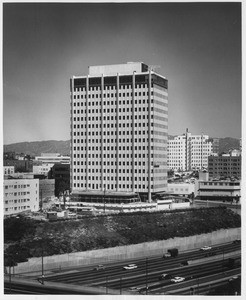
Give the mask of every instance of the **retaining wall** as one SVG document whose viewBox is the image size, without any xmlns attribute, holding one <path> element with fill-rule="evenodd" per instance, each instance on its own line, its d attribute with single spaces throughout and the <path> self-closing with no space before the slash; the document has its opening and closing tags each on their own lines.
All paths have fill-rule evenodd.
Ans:
<svg viewBox="0 0 246 300">
<path fill-rule="evenodd" d="M 78 266 L 78 265 L 83 266 L 116 261 L 127 259 L 132 259 L 142 257 L 146 257 L 154 255 L 161 255 L 166 252 L 170 248 L 177 248 L 181 251 L 194 249 L 206 245 L 211 245 L 229 242 L 237 239 L 241 239 L 241 228 L 232 228 L 234 229 L 219 230 L 211 233 L 198 235 L 187 237 L 179 237 L 172 239 L 151 242 L 132 245 L 122 246 L 111 248 L 102 249 L 80 252 L 44 257 L 43 261 L 44 265 L 44 270 L 46 271 L 53 269 L 63 269 L 67 267 Z M 41 270 L 41 257 L 37 258 L 30 258 L 28 262 L 20 263 L 15 268 L 15 274 L 21 273 L 39 271 Z"/>
</svg>

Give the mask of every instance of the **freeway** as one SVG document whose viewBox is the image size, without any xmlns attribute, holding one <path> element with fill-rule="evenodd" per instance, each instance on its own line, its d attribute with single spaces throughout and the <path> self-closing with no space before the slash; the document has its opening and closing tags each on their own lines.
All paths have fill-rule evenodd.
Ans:
<svg viewBox="0 0 246 300">
<path fill-rule="evenodd" d="M 79 266 L 62 273 L 52 273 L 45 276 L 45 286 L 49 285 L 50 288 L 58 286 L 66 286 L 68 290 L 70 285 L 72 293 L 86 294 L 86 291 L 78 292 L 75 287 L 85 287 L 98 289 L 96 293 L 102 294 L 106 293 L 117 294 L 121 294 L 136 293 L 138 289 L 141 293 L 146 293 L 146 285 L 148 288 L 148 294 L 154 294 L 173 293 L 178 287 L 178 294 L 187 293 L 197 280 L 200 281 L 200 285 L 219 284 L 229 276 L 241 274 L 241 244 L 232 242 L 227 244 L 214 245 L 211 251 L 202 251 L 198 249 L 181 253 L 176 258 L 165 258 L 158 256 L 128 260 L 104 265 L 104 268 L 97 270 L 93 269 L 96 266 L 86 267 Z M 171 283 L 170 279 L 160 281 L 159 278 L 162 273 L 167 273 L 173 276 L 185 277 L 185 282 L 175 284 Z M 137 268 L 130 270 L 123 269 L 123 267 L 131 263 L 137 264 Z M 235 264 L 231 270 L 227 265 L 229 257 L 233 257 Z M 16 286 L 16 293 L 22 293 L 20 287 Z M 7 288 L 7 279 L 4 286 Z M 53 293 L 57 294 L 57 288 Z M 62 289 L 60 293 L 65 293 Z M 90 289 L 87 293 L 90 294 Z M 46 292 L 42 289 L 45 294 Z"/>
<path fill-rule="evenodd" d="M 144 290 L 145 287 L 153 284 L 155 287 L 149 288 L 154 290 L 158 293 L 162 293 L 162 290 L 157 289 L 158 286 L 162 288 L 171 284 L 172 288 L 174 288 L 169 279 L 160 283 L 159 278 L 162 273 L 167 272 L 173 276 L 181 276 L 186 278 L 186 281 L 195 278 L 200 278 L 213 275 L 220 272 L 227 271 L 225 265 L 227 261 L 227 256 L 233 253 L 234 257 L 238 264 L 241 264 L 240 253 L 240 244 L 229 243 L 225 245 L 218 245 L 212 248 L 212 257 L 207 257 L 207 251 L 195 250 L 183 253 L 181 253 L 177 258 L 168 258 L 156 257 L 137 259 L 114 265 L 109 266 L 105 265 L 105 269 L 97 270 L 75 270 L 66 274 L 59 274 L 48 276 L 46 280 L 57 282 L 71 283 L 81 285 L 98 286 L 126 291 L 134 287 Z M 137 269 L 125 270 L 122 267 L 130 263 L 133 263 L 137 265 Z M 205 261 L 193 265 L 192 262 L 195 261 L 203 260 Z M 187 261 L 192 264 L 187 266 Z"/>
</svg>

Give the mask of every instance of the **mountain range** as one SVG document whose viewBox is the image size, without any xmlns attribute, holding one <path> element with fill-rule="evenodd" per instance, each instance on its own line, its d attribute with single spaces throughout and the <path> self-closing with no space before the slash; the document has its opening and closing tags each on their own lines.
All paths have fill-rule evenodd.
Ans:
<svg viewBox="0 0 246 300">
<path fill-rule="evenodd" d="M 63 155 L 70 155 L 70 140 L 62 141 L 53 140 L 49 140 L 47 141 L 25 142 L 16 143 L 5 145 L 4 146 L 4 152 L 14 152 L 19 154 L 22 153 L 33 156 L 40 156 L 42 152 L 43 153 L 59 153 Z M 227 137 L 225 138 L 219 138 L 219 152 L 227 152 L 231 149 L 239 149 L 240 145 L 240 140 L 235 138 Z"/>
</svg>

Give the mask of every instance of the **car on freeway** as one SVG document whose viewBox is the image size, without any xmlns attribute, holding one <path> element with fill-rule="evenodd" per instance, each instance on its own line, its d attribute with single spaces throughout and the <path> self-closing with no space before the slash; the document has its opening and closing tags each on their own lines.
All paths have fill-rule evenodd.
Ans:
<svg viewBox="0 0 246 300">
<path fill-rule="evenodd" d="M 205 255 L 205 257 L 208 257 L 216 255 L 216 252 L 210 251 L 211 252 L 207 252 Z"/>
<path fill-rule="evenodd" d="M 164 273 L 159 276 L 159 280 L 170 279 L 172 279 L 173 276 L 170 274 Z"/>
<path fill-rule="evenodd" d="M 186 279 L 183 277 L 175 277 L 171 279 L 171 282 L 176 283 L 184 281 Z"/>
<path fill-rule="evenodd" d="M 200 250 L 205 251 L 211 250 L 213 248 L 210 246 L 202 246 L 204 247 L 200 248 Z"/>
<path fill-rule="evenodd" d="M 140 287 L 130 287 L 129 290 L 132 291 L 139 291 L 140 289 Z"/>
<path fill-rule="evenodd" d="M 240 276 L 237 275 L 232 277 L 227 281 L 232 282 L 236 280 L 241 278 L 240 277 Z"/>
<path fill-rule="evenodd" d="M 167 258 L 171 257 L 171 253 L 165 253 L 163 256 L 163 258 Z"/>
<path fill-rule="evenodd" d="M 123 267 L 123 269 L 127 270 L 136 269 L 137 267 L 137 265 L 135 264 L 130 264 L 128 265 Z"/>
<path fill-rule="evenodd" d="M 97 266 L 93 269 L 98 271 L 99 270 L 104 270 L 105 268 L 105 266 L 103 265 L 97 265 Z"/>
</svg>

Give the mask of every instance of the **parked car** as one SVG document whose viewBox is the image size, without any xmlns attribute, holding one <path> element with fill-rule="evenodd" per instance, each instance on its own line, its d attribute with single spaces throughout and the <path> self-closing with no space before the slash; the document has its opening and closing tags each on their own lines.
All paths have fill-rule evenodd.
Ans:
<svg viewBox="0 0 246 300">
<path fill-rule="evenodd" d="M 99 265 L 95 267 L 94 270 L 98 270 L 96 271 L 100 270 L 104 270 L 105 268 L 105 266 L 103 265 Z"/>
<path fill-rule="evenodd" d="M 213 248 L 210 246 L 204 246 L 199 250 L 206 251 L 210 250 Z"/>
<path fill-rule="evenodd" d="M 173 276 L 170 274 L 164 273 L 160 275 L 159 280 L 170 279 L 172 279 Z"/>
<path fill-rule="evenodd" d="M 183 277 L 175 277 L 171 279 L 171 282 L 176 283 L 184 281 L 186 279 Z"/>
<path fill-rule="evenodd" d="M 135 264 L 130 264 L 128 265 L 123 267 L 123 269 L 127 270 L 136 269 L 137 267 L 137 265 Z"/>
<path fill-rule="evenodd" d="M 241 240 L 237 239 L 238 240 L 234 240 L 233 243 L 234 244 L 241 244 Z"/>
</svg>

